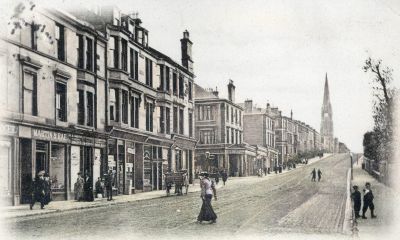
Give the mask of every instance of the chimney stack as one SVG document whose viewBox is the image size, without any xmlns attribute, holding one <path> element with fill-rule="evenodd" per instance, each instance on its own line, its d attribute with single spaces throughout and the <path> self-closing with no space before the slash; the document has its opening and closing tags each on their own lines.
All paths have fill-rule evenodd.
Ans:
<svg viewBox="0 0 400 240">
<path fill-rule="evenodd" d="M 232 102 L 233 103 L 235 103 L 235 85 L 233 84 L 233 80 L 230 79 L 229 81 L 228 88 L 228 100 Z"/>
<path fill-rule="evenodd" d="M 253 101 L 248 99 L 246 101 L 245 99 L 244 108 L 245 112 L 248 113 L 252 112 L 253 106 Z"/>
<path fill-rule="evenodd" d="M 193 43 L 191 42 L 189 38 L 189 34 L 188 30 L 185 30 L 183 33 L 183 38 L 179 41 L 181 41 L 181 45 L 182 65 L 183 66 L 188 70 L 193 73 L 193 68 L 192 51 L 192 47 Z"/>
<path fill-rule="evenodd" d="M 213 94 L 217 97 L 219 97 L 219 93 L 217 89 L 217 88 L 216 86 L 215 90 L 212 91 Z"/>
</svg>

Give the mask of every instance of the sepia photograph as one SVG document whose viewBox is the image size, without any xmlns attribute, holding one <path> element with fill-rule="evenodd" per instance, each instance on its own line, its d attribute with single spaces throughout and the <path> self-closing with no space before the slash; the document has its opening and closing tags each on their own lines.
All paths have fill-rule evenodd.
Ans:
<svg viewBox="0 0 400 240">
<path fill-rule="evenodd" d="M 333 1 L 303 0 L 113 0 L 5 0 L 0 3 L 0 134 L 0 239 L 7 239 L 233 239 L 353 240 L 398 239 L 400 232 L 400 2 L 396 0 L 343 0 Z"/>
</svg>

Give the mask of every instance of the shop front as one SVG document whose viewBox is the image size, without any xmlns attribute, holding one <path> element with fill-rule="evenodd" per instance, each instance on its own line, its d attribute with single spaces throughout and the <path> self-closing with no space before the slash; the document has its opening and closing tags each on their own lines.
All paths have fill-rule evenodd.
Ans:
<svg viewBox="0 0 400 240">
<path fill-rule="evenodd" d="M 49 177 L 53 200 L 61 200 L 74 199 L 73 187 L 77 178 L 78 172 L 89 176 L 94 185 L 97 178 L 101 176 L 104 156 L 104 150 L 106 141 L 97 134 L 92 132 L 85 134 L 85 131 L 80 131 L 83 135 L 67 132 L 68 129 L 64 129 L 65 131 L 49 129 L 50 128 L 36 128 L 19 125 L 18 144 L 18 160 L 14 161 L 19 171 L 14 171 L 19 174 L 15 177 L 15 188 L 20 187 L 19 191 L 13 195 L 19 196 L 19 203 L 29 203 L 30 199 L 30 188 L 33 180 L 40 171 L 44 171 Z"/>
<path fill-rule="evenodd" d="M 18 144 L 17 140 L 18 132 L 18 126 L 11 124 L 1 122 L 0 125 L 0 203 L 4 206 L 15 205 L 15 202 L 19 202 L 19 197 L 14 194 L 17 189 L 13 185 L 15 173 L 14 168 L 15 164 L 14 164 L 16 157 L 16 153 L 15 149 Z"/>
</svg>

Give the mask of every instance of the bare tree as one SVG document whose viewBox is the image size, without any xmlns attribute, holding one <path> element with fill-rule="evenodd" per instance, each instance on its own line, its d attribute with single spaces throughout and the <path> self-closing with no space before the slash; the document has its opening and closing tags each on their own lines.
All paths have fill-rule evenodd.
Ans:
<svg viewBox="0 0 400 240">
<path fill-rule="evenodd" d="M 372 86 L 373 84 L 373 97 L 374 95 L 373 104 L 374 132 L 377 139 L 376 145 L 377 161 L 387 161 L 390 159 L 392 148 L 393 124 L 393 118 L 392 114 L 393 106 L 393 98 L 395 91 L 390 85 L 393 80 L 392 75 L 393 69 L 382 65 L 382 59 L 374 60 L 368 57 L 363 68 L 364 71 L 373 73 Z"/>
</svg>

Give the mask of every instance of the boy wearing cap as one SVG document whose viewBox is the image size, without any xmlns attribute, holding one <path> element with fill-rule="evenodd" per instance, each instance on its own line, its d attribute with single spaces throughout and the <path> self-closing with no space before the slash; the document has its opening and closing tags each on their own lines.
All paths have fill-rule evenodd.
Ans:
<svg viewBox="0 0 400 240">
<path fill-rule="evenodd" d="M 365 189 L 363 190 L 364 194 L 363 199 L 363 213 L 362 217 L 363 219 L 367 219 L 367 216 L 366 218 L 365 214 L 369 207 L 371 214 L 371 218 L 376 218 L 376 215 L 374 215 L 374 206 L 373 202 L 374 196 L 370 187 L 370 183 L 368 181 L 365 185 Z"/>
<path fill-rule="evenodd" d="M 361 208 L 361 194 L 358 189 L 358 186 L 354 185 L 356 186 L 353 186 L 354 191 L 351 196 L 353 200 L 354 205 L 355 217 L 358 218 L 360 217 L 359 213 Z"/>
</svg>

